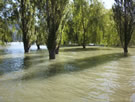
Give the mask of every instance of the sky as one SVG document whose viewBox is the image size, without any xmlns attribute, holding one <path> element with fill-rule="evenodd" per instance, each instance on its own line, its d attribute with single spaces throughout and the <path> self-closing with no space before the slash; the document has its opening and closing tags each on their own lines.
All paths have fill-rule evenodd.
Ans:
<svg viewBox="0 0 135 102">
<path fill-rule="evenodd" d="M 114 0 L 101 0 L 99 1 L 104 2 L 104 4 L 105 8 L 110 9 L 111 9 L 114 2 Z"/>
<path fill-rule="evenodd" d="M 102 2 L 103 2 L 106 9 L 111 9 L 113 4 L 114 4 L 115 0 L 98 0 Z M 74 0 L 70 0 L 72 1 Z"/>
</svg>

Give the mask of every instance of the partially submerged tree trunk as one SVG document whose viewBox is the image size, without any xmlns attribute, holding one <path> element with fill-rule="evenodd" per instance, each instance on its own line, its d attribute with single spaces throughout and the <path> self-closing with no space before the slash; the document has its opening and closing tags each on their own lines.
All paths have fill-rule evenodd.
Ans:
<svg viewBox="0 0 135 102">
<path fill-rule="evenodd" d="M 48 46 L 49 56 L 50 61 L 51 59 L 55 59 L 56 49 L 56 44 L 54 45 Z"/>
<path fill-rule="evenodd" d="M 84 45 L 83 43 L 83 49 L 87 48 L 86 47 L 85 43 Z"/>
<path fill-rule="evenodd" d="M 84 50 L 86 47 L 86 33 L 87 27 L 85 25 L 85 20 L 83 16 L 82 18 L 82 22 L 83 34 L 83 44 L 82 45 Z M 84 10 L 82 8 L 82 14 L 84 14 Z"/>
<path fill-rule="evenodd" d="M 30 48 L 29 40 L 28 36 L 28 32 L 26 31 L 26 27 L 24 22 L 24 18 L 22 21 L 23 29 L 22 27 L 23 38 L 24 50 L 25 53 L 28 53 Z"/>
<path fill-rule="evenodd" d="M 40 50 L 40 43 L 39 45 L 38 41 L 36 41 L 37 50 Z"/>
<path fill-rule="evenodd" d="M 49 57 L 50 61 L 51 59 L 55 59 L 55 56 L 56 52 L 55 54 L 56 46 L 56 38 L 55 40 L 56 36 L 56 33 L 54 29 L 51 29 L 50 33 L 52 34 L 49 34 L 47 41 L 47 46 L 49 53 Z"/>
<path fill-rule="evenodd" d="M 30 48 L 30 46 L 27 40 L 26 39 L 23 41 L 24 45 L 24 49 L 25 53 L 28 53 Z"/>
<path fill-rule="evenodd" d="M 134 19 L 135 15 L 134 12 L 135 4 L 134 6 L 135 1 L 133 0 L 115 0 L 115 3 L 113 7 L 114 19 L 114 20 L 116 23 L 117 30 L 120 38 L 121 44 L 123 48 L 124 52 L 125 57 L 126 56 L 128 52 L 128 46 L 132 37 L 132 36 L 134 32 L 135 22 L 135 17 Z"/>
<path fill-rule="evenodd" d="M 128 46 L 126 44 L 124 47 L 124 56 L 127 56 L 128 52 Z"/>
<path fill-rule="evenodd" d="M 23 0 L 21 0 L 20 3 L 21 5 L 20 6 L 21 20 L 21 27 L 20 25 L 22 32 L 23 36 L 23 40 L 24 48 L 25 53 L 28 53 L 31 45 L 30 39 L 31 39 L 32 34 L 34 34 L 33 30 L 34 26 L 33 24 L 35 19 L 35 17 L 33 16 L 35 13 L 35 7 L 33 6 L 31 6 L 31 1 L 27 0 L 29 1 Z"/>
<path fill-rule="evenodd" d="M 23 0 L 21 0 L 21 17 L 22 29 L 21 27 L 23 35 L 23 39 L 24 49 L 25 53 L 28 53 L 29 51 L 29 41 L 27 37 L 28 31 L 27 29 L 26 31 L 26 26 L 25 13 L 26 13 L 25 10 L 25 1 Z"/>
<path fill-rule="evenodd" d="M 37 44 L 37 49 L 40 50 L 40 46 L 41 45 Z"/>
<path fill-rule="evenodd" d="M 58 54 L 59 54 L 59 50 L 60 46 L 58 45 L 59 46 L 55 49 L 55 53 Z"/>
<path fill-rule="evenodd" d="M 48 34 L 47 38 L 47 42 L 46 42 L 49 53 L 49 59 L 55 59 L 56 49 L 56 45 L 57 39 L 58 37 L 57 32 L 60 26 L 61 22 L 63 19 L 62 19 L 64 15 L 64 10 L 66 7 L 66 6 L 69 2 L 69 0 L 46 0 L 46 6 L 45 4 L 46 10 L 46 14 L 47 26 Z"/>
<path fill-rule="evenodd" d="M 85 35 L 86 31 L 83 24 L 83 31 L 84 29 L 83 38 L 83 44 L 82 45 L 85 50 L 86 47 L 86 33 Z"/>
<path fill-rule="evenodd" d="M 60 40 L 57 47 L 56 46 L 55 53 L 58 54 L 59 54 L 59 50 L 61 45 L 62 36 L 62 32 L 61 31 Z M 62 27 L 62 29 L 63 29 L 63 28 Z"/>
<path fill-rule="evenodd" d="M 55 49 L 51 49 L 50 51 L 49 49 L 49 58 L 50 60 L 55 59 Z"/>
</svg>

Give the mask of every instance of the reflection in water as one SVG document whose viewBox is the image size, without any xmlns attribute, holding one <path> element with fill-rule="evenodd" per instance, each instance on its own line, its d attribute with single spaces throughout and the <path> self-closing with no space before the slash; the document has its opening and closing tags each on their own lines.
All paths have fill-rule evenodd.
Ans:
<svg viewBox="0 0 135 102">
<path fill-rule="evenodd" d="M 9 44 L 9 45 L 2 48 L 1 51 L 4 53 L 1 53 L 0 60 L 0 75 L 8 72 L 17 71 L 23 68 L 23 59 L 24 61 L 23 47 L 22 43 L 13 43 Z"/>
<path fill-rule="evenodd" d="M 48 58 L 48 53 L 46 50 L 40 51 L 32 51 L 28 54 L 23 54 L 22 48 L 15 48 L 19 50 L 13 51 L 13 47 L 12 45 L 5 48 L 2 53 L 0 59 L 0 70 L 2 73 L 0 76 L 0 102 L 134 102 L 135 100 L 135 62 L 135 49 L 130 49 L 130 56 L 123 58 L 122 49 L 116 48 L 94 47 L 90 47 L 86 50 L 80 50 L 82 49 L 77 47 L 69 48 L 71 47 L 61 49 L 60 55 L 57 55 L 57 60 L 49 61 Z"/>
<path fill-rule="evenodd" d="M 27 54 L 25 55 L 24 56 L 23 43 L 17 43 L 13 42 L 15 43 L 9 43 L 5 48 L 1 48 L 1 52 L 0 53 L 1 54 L 0 61 L 0 75 L 4 74 L 5 73 L 16 71 L 29 68 L 29 66 L 31 66 L 34 61 L 32 60 L 31 62 L 31 59 L 38 59 L 45 56 L 41 55 L 39 56 L 34 53 L 34 52 L 28 55 Z M 32 46 L 31 49 L 32 50 L 36 50 L 36 46 Z M 40 47 L 45 49 L 45 47 L 44 46 Z M 39 62 L 35 62 L 34 64 L 38 63 Z"/>
<path fill-rule="evenodd" d="M 6 58 L 2 60 L 0 66 L 0 70 L 1 74 L 4 73 L 8 72 L 17 71 L 21 69 L 22 69 L 23 62 L 23 58 Z"/>
</svg>

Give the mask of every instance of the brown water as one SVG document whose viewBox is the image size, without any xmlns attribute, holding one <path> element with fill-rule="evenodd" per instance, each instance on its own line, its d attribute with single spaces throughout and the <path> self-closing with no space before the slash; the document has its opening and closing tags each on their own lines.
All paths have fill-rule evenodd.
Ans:
<svg viewBox="0 0 135 102">
<path fill-rule="evenodd" d="M 23 49 L 17 46 L 10 45 L 1 49 L 0 54 L 0 102 L 135 102 L 135 48 L 129 48 L 130 55 L 127 57 L 123 57 L 122 49 L 118 48 L 92 47 L 88 47 L 85 51 L 80 47 L 75 47 L 61 48 L 60 54 L 56 56 L 58 60 L 50 61 L 48 59 L 48 54 L 47 50 L 36 51 L 34 50 L 27 54 L 23 55 Z"/>
</svg>

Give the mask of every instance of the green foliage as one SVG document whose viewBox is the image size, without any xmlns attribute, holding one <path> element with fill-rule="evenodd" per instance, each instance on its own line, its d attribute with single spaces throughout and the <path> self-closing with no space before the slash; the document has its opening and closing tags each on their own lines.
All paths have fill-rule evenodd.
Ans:
<svg viewBox="0 0 135 102">
<path fill-rule="evenodd" d="M 25 52 L 28 52 L 25 47 L 27 47 L 27 49 L 28 51 L 32 43 L 34 43 L 36 39 L 35 32 L 35 25 L 36 17 L 35 19 L 36 6 L 34 1 L 28 0 L 5 0 L 4 3 L 4 10 L 3 8 L 1 15 L 2 13 L 2 17 L 8 21 L 7 24 L 7 25 L 11 25 L 12 34 L 13 33 L 17 33 L 17 37 L 19 35 L 21 36 L 22 34 L 23 39 Z"/>
<path fill-rule="evenodd" d="M 64 37 L 65 41 L 62 42 L 71 42 L 75 44 L 81 45 L 85 44 L 84 45 L 91 43 L 100 44 L 104 41 L 101 40 L 103 39 L 102 34 L 103 36 L 102 30 L 104 29 L 105 31 L 105 24 L 104 26 L 105 21 L 105 17 L 104 10 L 105 10 L 103 6 L 99 1 L 95 0 L 88 1 L 86 0 L 74 0 L 72 4 L 72 15 L 71 13 L 69 20 L 68 18 L 68 23 L 67 23 L 65 28 L 64 31 L 65 36 Z"/>
<path fill-rule="evenodd" d="M 35 6 L 34 2 L 33 2 L 29 0 L 21 0 L 21 5 L 19 6 L 21 6 L 20 10 L 21 24 L 22 25 L 20 25 L 24 36 L 24 33 L 26 33 L 26 40 L 30 40 L 29 41 L 30 46 L 35 39 L 34 32 L 35 34 Z"/>
<path fill-rule="evenodd" d="M 109 46 L 116 46 L 120 45 L 119 37 L 118 37 L 114 20 L 113 19 L 113 14 L 112 10 L 108 10 L 103 7 L 103 4 L 96 0 L 86 1 L 88 0 L 74 0 L 72 3 L 72 8 L 70 16 L 68 19 L 68 21 L 64 29 L 63 35 L 62 44 L 69 44 L 69 42 L 73 43 L 71 44 L 84 45 L 82 44 L 87 45 L 90 43 L 99 44 Z"/>
<path fill-rule="evenodd" d="M 12 34 L 8 26 L 7 25 L 5 20 L 4 22 L 4 20 L 0 18 L 0 41 L 3 45 L 5 43 L 3 42 L 8 42 L 12 41 L 12 37 L 11 39 L 12 35 Z"/>
<path fill-rule="evenodd" d="M 6 17 L 7 16 L 2 15 L 4 7 L 4 2 L 1 0 L 0 1 L 0 44 L 5 44 L 3 43 L 12 41 L 12 37 L 11 39 L 12 35 L 11 30 L 10 31 L 10 26 L 8 24 L 9 21 L 8 20 Z"/>
<path fill-rule="evenodd" d="M 102 27 L 102 39 L 101 44 L 103 44 L 109 46 L 119 46 L 120 44 L 119 36 L 118 36 L 115 23 L 113 19 L 113 14 L 112 10 L 108 10 L 104 9 L 104 16 L 103 14 L 104 18 L 103 16 Z"/>
<path fill-rule="evenodd" d="M 36 44 L 39 45 L 44 45 L 46 41 L 45 40 L 45 36 L 43 27 L 40 25 L 41 26 L 36 26 L 35 28 L 36 40 Z"/>
<path fill-rule="evenodd" d="M 134 2 L 131 0 L 130 1 L 124 0 L 115 0 L 116 2 L 113 8 L 109 10 L 105 9 L 102 3 L 97 0 L 0 0 L 0 38 L 1 42 L 7 42 L 12 40 L 11 38 L 13 32 L 19 34 L 16 36 L 23 36 L 24 48 L 26 47 L 26 50 L 28 50 L 32 44 L 36 42 L 38 45 L 42 44 L 46 44 L 49 51 L 49 55 L 53 53 L 55 56 L 55 51 L 58 46 L 68 44 L 82 45 L 85 49 L 85 46 L 91 43 L 100 45 L 113 46 L 120 46 L 120 41 L 123 46 L 126 44 L 128 45 L 132 37 L 134 24 Z M 135 34 L 134 33 L 132 41 L 133 45 L 135 41 L 134 38 Z M 125 3 L 128 6 L 125 9 Z M 126 40 L 126 42 L 123 41 Z M 114 20 L 113 18 L 114 15 Z"/>
<path fill-rule="evenodd" d="M 42 1 L 40 4 L 40 6 L 38 6 L 39 12 L 42 14 L 40 15 L 39 15 L 40 24 L 43 24 L 40 22 L 44 22 L 45 23 L 44 26 L 45 27 L 44 31 L 46 44 L 49 51 L 50 59 L 54 59 L 55 57 L 55 51 L 57 43 L 57 41 L 59 34 L 58 32 L 62 30 L 63 27 L 61 27 L 62 25 L 62 23 L 64 19 L 65 13 L 66 15 L 65 10 L 67 9 L 65 9 L 67 6 L 69 2 L 69 0 L 45 0 L 47 1 Z M 45 9 L 42 9 L 43 8 Z"/>
<path fill-rule="evenodd" d="M 135 23 L 135 18 L 134 20 L 135 14 L 134 15 L 135 6 L 135 2 L 132 0 L 115 0 L 115 3 L 113 9 L 114 15 L 114 19 L 116 23 L 117 31 L 119 35 L 122 47 L 124 48 L 124 52 L 126 53 L 128 52 L 127 48 L 129 44 L 132 37 L 132 35 L 134 31 Z"/>
</svg>

